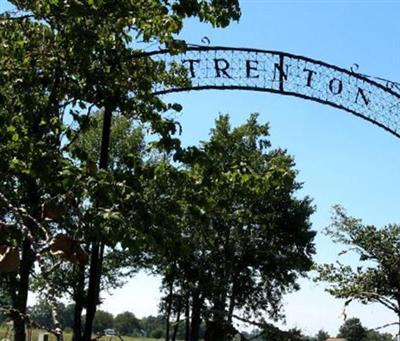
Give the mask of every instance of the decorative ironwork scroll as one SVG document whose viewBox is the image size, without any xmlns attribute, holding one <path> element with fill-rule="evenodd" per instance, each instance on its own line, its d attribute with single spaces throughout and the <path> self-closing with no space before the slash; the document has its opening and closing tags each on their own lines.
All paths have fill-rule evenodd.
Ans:
<svg viewBox="0 0 400 341">
<path fill-rule="evenodd" d="M 161 94 L 193 90 L 216 89 L 226 90 L 231 89 L 247 90 L 268 92 L 299 97 L 335 107 L 354 114 L 379 126 L 400 138 L 400 91 L 390 82 L 383 83 L 349 70 L 305 57 L 283 52 L 252 49 L 220 47 L 189 47 L 185 53 L 172 55 L 165 51 L 159 51 L 150 53 L 153 59 L 165 61 L 167 64 L 176 63 L 186 68 L 191 81 L 191 87 L 186 86 L 170 88 L 159 86 L 155 88 L 155 94 Z"/>
</svg>

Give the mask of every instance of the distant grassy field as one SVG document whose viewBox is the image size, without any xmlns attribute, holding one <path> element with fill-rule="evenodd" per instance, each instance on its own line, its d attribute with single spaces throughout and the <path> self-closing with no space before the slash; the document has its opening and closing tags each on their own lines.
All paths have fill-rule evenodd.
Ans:
<svg viewBox="0 0 400 341">
<path fill-rule="evenodd" d="M 123 336 L 123 340 L 126 341 L 159 341 L 162 339 L 141 338 L 136 338 L 125 336 Z M 116 337 L 112 337 L 112 339 L 109 335 L 108 337 L 103 337 L 99 340 L 102 341 L 120 341 L 120 339 Z M 32 333 L 32 341 L 37 341 L 40 330 L 33 330 Z M 0 340 L 4 338 L 6 335 L 6 328 L 2 327 L 0 327 Z M 64 333 L 64 341 L 71 341 L 72 337 L 72 335 L 68 333 Z M 56 339 L 54 335 L 50 334 L 49 341 L 56 341 Z"/>
</svg>

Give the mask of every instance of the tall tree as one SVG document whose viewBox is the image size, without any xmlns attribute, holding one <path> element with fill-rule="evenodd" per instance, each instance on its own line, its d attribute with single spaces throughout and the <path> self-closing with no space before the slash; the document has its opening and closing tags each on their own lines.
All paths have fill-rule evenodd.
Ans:
<svg viewBox="0 0 400 341">
<path fill-rule="evenodd" d="M 168 301 L 175 302 L 175 312 L 183 312 L 182 304 L 190 305 L 190 341 L 198 340 L 201 320 L 207 321 L 206 340 L 227 340 L 236 333 L 232 323 L 236 312 L 242 311 L 246 320 L 255 315 L 260 318 L 265 313 L 276 321 L 281 315 L 281 298 L 284 293 L 299 288 L 295 280 L 311 269 L 311 257 L 314 252 L 313 240 L 314 236 L 309 219 L 313 209 L 309 198 L 299 199 L 294 195 L 301 186 L 296 180 L 293 160 L 283 150 L 271 150 L 268 138 L 268 126 L 257 123 L 257 115 L 252 115 L 243 126 L 231 128 L 228 116 L 219 117 L 208 141 L 202 143 L 199 148 L 189 148 L 183 159 L 186 163 L 178 177 L 179 185 L 171 185 L 171 196 L 182 211 L 174 225 L 180 228 L 164 236 L 162 240 L 168 246 L 174 243 L 173 249 L 163 249 L 164 264 L 160 270 L 164 275 L 164 283 L 167 290 L 166 304 L 167 318 L 170 305 Z M 159 186 L 169 186 L 165 183 Z"/>
<path fill-rule="evenodd" d="M 71 147 L 72 152 L 79 153 L 86 156 L 85 172 L 72 172 L 70 181 L 71 185 L 70 191 L 75 194 L 79 213 L 75 220 L 68 221 L 64 226 L 66 230 L 75 235 L 80 235 L 83 240 L 91 241 L 93 233 L 107 240 L 104 251 L 103 264 L 103 274 L 100 286 L 100 290 L 115 288 L 121 286 L 127 277 L 134 273 L 145 264 L 147 238 L 145 233 L 148 223 L 141 217 L 142 211 L 148 212 L 151 208 L 143 197 L 143 193 L 146 183 L 150 181 L 153 175 L 147 171 L 153 169 L 157 163 L 157 155 L 144 141 L 144 129 L 137 127 L 137 122 L 120 115 L 115 115 L 111 128 L 109 180 L 104 182 L 104 173 L 98 170 L 95 162 L 98 158 L 101 141 L 101 132 L 103 119 L 102 112 L 97 112 L 90 123 L 90 127 L 78 137 Z M 57 291 L 57 295 L 73 301 L 74 307 L 73 340 L 80 340 L 82 332 L 81 316 L 87 300 L 88 273 L 81 265 L 67 264 L 61 264 L 53 270 L 48 277 L 52 284 L 52 290 Z M 107 196 L 113 204 L 112 208 L 103 211 L 99 220 L 98 215 L 99 208 L 91 200 L 99 196 Z M 89 242 L 84 242 L 85 249 L 89 249 Z M 86 183 L 90 184 L 90 193 L 86 188 Z M 43 290 L 39 282 L 38 289 Z"/>
<path fill-rule="evenodd" d="M 61 149 L 63 126 L 61 110 L 63 101 L 57 101 L 58 94 L 62 93 L 59 82 L 60 75 L 56 72 L 55 62 L 49 54 L 46 58 L 40 55 L 52 41 L 48 27 L 26 20 L 11 20 L 9 15 L 3 14 L 0 18 L 0 37 L 1 45 L 0 58 L 1 80 L 0 84 L 1 94 L 0 119 L 2 123 L 0 129 L 0 150 L 2 157 L 0 168 L 2 180 L 0 187 L 0 208 L 1 242 L 3 251 L 3 263 L 8 258 L 13 265 L 0 269 L 2 282 L 7 288 L 12 308 L 9 312 L 14 321 L 15 337 L 19 340 L 25 340 L 25 329 L 26 307 L 30 277 L 36 257 L 45 242 L 48 241 L 51 227 L 47 219 L 57 223 L 55 210 L 46 205 L 52 199 L 64 193 L 60 179 L 60 174 L 64 166 L 69 161 L 64 160 Z"/>
<path fill-rule="evenodd" d="M 340 263 L 321 265 L 317 267 L 319 274 L 316 280 L 330 283 L 326 290 L 335 297 L 346 299 L 346 306 L 353 301 L 358 301 L 365 304 L 370 303 L 379 303 L 397 315 L 400 329 L 400 275 L 399 271 L 400 253 L 399 247 L 400 243 L 400 225 L 395 224 L 387 225 L 381 228 L 371 225 L 364 225 L 360 219 L 356 219 L 347 215 L 343 208 L 337 206 L 334 210 L 332 224 L 327 230 L 327 234 L 332 237 L 335 242 L 342 244 L 347 248 L 341 252 L 341 255 L 351 252 L 359 255 L 359 265 L 354 267 Z"/>
<path fill-rule="evenodd" d="M 18 233 L 2 245 L 3 252 L 14 264 L 9 274 L 2 276 L 10 292 L 16 339 L 21 341 L 25 340 L 26 307 L 30 273 L 34 271 L 35 255 L 50 241 L 57 224 L 48 223 L 42 213 L 42 206 L 49 200 L 74 207 L 74 197 L 65 200 L 65 193 L 70 182 L 72 174 L 81 173 L 81 168 L 76 166 L 86 162 L 85 155 L 75 154 L 75 162 L 64 155 L 71 141 L 85 128 L 92 108 L 104 108 L 106 117 L 104 141 L 101 162 L 102 168 L 106 168 L 108 137 L 107 127 L 113 111 L 118 111 L 127 116 L 134 116 L 151 127 L 152 131 L 159 133 L 164 146 L 170 150 L 178 143 L 169 136 L 175 129 L 175 122 L 162 117 L 163 112 L 180 108 L 167 105 L 151 94 L 155 83 L 187 82 L 185 73 L 175 68 L 167 70 L 164 63 L 154 61 L 137 48 L 139 42 L 154 42 L 174 50 L 184 47 L 184 43 L 176 39 L 187 17 L 196 17 L 215 26 L 227 26 L 231 20 L 239 19 L 240 12 L 237 0 L 179 0 L 168 2 L 157 0 L 126 1 L 104 0 L 65 1 L 57 0 L 9 0 L 16 10 L 0 14 L 0 68 L 1 72 L 0 91 L 0 117 L 1 125 L 0 140 L 2 160 L 0 167 L 2 180 L 0 192 L 6 194 L 2 201 L 0 217 L 4 224 L 18 226 Z M 92 323 L 96 308 L 103 254 L 102 239 L 94 233 L 92 238 L 90 274 L 86 325 L 84 338 L 88 341 L 91 337 Z M 106 197 L 95 198 L 100 213 L 109 210 L 114 206 Z M 103 184 L 111 179 L 103 173 Z M 16 269 L 20 257 L 21 265 Z"/>
</svg>

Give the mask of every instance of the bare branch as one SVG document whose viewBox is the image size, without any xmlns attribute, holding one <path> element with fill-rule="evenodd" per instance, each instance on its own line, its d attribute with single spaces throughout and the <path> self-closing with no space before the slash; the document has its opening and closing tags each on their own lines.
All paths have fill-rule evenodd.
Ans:
<svg viewBox="0 0 400 341">
<path fill-rule="evenodd" d="M 39 329 L 45 330 L 55 335 L 56 336 L 58 335 L 56 330 L 54 329 L 50 329 L 32 320 L 28 314 L 21 313 L 20 311 L 16 309 L 11 306 L 5 305 L 1 306 L 0 307 L 0 311 L 9 316 L 13 315 L 17 315 L 30 326 Z"/>
<path fill-rule="evenodd" d="M 400 323 L 398 322 L 394 322 L 392 323 L 387 324 L 371 329 L 372 330 L 377 330 L 384 329 L 384 328 L 396 325 L 399 325 Z"/>
<path fill-rule="evenodd" d="M 33 217 L 29 214 L 27 212 L 24 208 L 18 208 L 13 205 L 10 200 L 8 200 L 6 196 L 2 193 L 0 191 L 0 200 L 2 200 L 18 220 L 21 226 L 22 230 L 22 231 L 28 238 L 32 243 L 34 240 L 34 236 L 33 238 L 32 232 L 29 228 L 25 223 L 26 219 L 27 219 L 34 223 L 35 226 L 43 232 L 46 238 L 46 241 L 50 239 L 46 229 Z"/>
<path fill-rule="evenodd" d="M 32 19 L 36 17 L 33 15 L 22 15 L 20 16 L 10 16 L 2 17 L 1 16 L 0 21 L 6 22 L 7 21 L 19 21 L 28 19 Z M 6 14 L 10 14 L 8 13 L 6 12 Z"/>
</svg>

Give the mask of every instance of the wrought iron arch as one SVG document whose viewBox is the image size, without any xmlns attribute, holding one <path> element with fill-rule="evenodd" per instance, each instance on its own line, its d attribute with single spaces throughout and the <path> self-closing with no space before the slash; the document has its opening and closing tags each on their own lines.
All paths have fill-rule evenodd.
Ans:
<svg viewBox="0 0 400 341">
<path fill-rule="evenodd" d="M 306 57 L 284 52 L 243 48 L 194 46 L 189 48 L 183 53 L 172 55 L 167 50 L 151 52 L 145 55 L 164 62 L 168 65 L 175 63 L 186 68 L 191 81 L 190 85 L 177 86 L 168 88 L 163 85 L 157 85 L 154 90 L 155 94 L 163 94 L 195 90 L 217 89 L 224 90 L 248 90 L 274 93 L 298 97 L 310 100 L 334 107 L 348 112 L 372 123 L 400 138 L 400 84 L 382 79 L 370 77 L 333 65 Z"/>
</svg>

